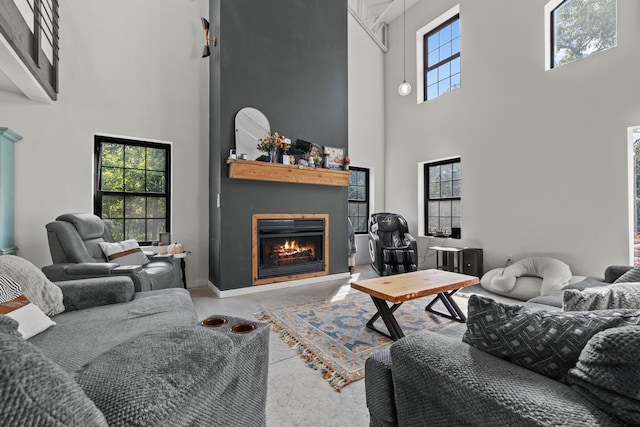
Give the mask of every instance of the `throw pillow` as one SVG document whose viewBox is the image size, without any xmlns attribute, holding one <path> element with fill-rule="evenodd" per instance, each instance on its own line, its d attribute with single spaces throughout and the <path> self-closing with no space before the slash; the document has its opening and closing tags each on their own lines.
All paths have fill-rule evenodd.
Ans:
<svg viewBox="0 0 640 427">
<path fill-rule="evenodd" d="M 19 322 L 18 331 L 24 339 L 30 338 L 56 324 L 43 313 L 36 305 L 32 304 L 22 292 L 20 285 L 16 283 L 6 276 L 0 275 L 0 314 L 11 318 Z"/>
<path fill-rule="evenodd" d="M 496 302 L 489 298 L 473 295 L 469 298 L 467 328 L 462 341 L 479 349 L 559 381 L 575 365 L 582 350 L 592 336 L 603 330 L 614 327 L 640 324 L 640 310 L 615 310 L 580 312 L 555 312 L 539 311 L 533 312 L 520 305 L 513 306 Z"/>
<path fill-rule="evenodd" d="M 629 425 L 640 425 L 640 362 L 637 357 L 640 352 L 640 326 L 626 326 L 628 327 L 612 328 L 597 334 L 589 341 L 581 353 L 575 368 L 571 369 L 567 375 L 567 383 L 573 386 L 577 391 L 603 410 L 616 416 Z"/>
<path fill-rule="evenodd" d="M 0 333 L 0 388 L 0 401 L 2 405 L 0 412 L 0 425 L 7 426 L 107 426 L 104 417 L 92 402 L 86 396 L 70 374 L 43 354 L 39 349 L 29 342 L 18 337 L 13 333 Z"/>
<path fill-rule="evenodd" d="M 2 255 L 0 258 L 0 274 L 8 277 L 20 285 L 22 291 L 29 301 L 39 307 L 46 315 L 51 316 L 58 314 L 64 311 L 63 297 L 61 289 L 49 280 L 47 278 L 42 271 L 28 261 L 15 255 Z M 0 283 L 0 290 L 4 286 Z"/>
<path fill-rule="evenodd" d="M 620 283 L 608 286 L 593 288 L 588 288 L 582 291 L 576 290 L 565 290 L 563 293 L 563 311 L 584 311 L 595 310 L 618 309 L 640 309 L 640 283 Z"/>
<path fill-rule="evenodd" d="M 613 282 L 614 284 L 621 283 L 636 282 L 640 282 L 640 265 L 638 265 L 630 269 L 619 277 Z"/>
<path fill-rule="evenodd" d="M 131 239 L 115 243 L 99 242 L 99 245 L 106 257 L 108 261 L 116 262 L 121 265 L 144 265 L 148 263 L 149 259 L 144 254 L 140 248 L 136 240 Z"/>
</svg>

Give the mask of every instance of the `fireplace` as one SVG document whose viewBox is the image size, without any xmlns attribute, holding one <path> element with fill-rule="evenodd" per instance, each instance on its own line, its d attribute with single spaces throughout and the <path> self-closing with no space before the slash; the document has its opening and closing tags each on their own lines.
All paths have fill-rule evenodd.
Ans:
<svg viewBox="0 0 640 427">
<path fill-rule="evenodd" d="M 254 214 L 253 219 L 253 285 L 318 276 L 328 274 L 328 215 L 322 214 Z"/>
</svg>

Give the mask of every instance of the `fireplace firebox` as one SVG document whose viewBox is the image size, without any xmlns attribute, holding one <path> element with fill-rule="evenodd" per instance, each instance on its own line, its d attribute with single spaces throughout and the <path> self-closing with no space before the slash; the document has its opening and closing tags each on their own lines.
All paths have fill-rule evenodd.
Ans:
<svg viewBox="0 0 640 427">
<path fill-rule="evenodd" d="M 327 245 L 327 227 L 328 219 L 327 215 L 318 214 L 296 215 L 290 214 L 280 216 L 255 214 L 254 218 L 253 265 L 253 284 L 271 283 L 281 281 L 328 274 Z"/>
</svg>

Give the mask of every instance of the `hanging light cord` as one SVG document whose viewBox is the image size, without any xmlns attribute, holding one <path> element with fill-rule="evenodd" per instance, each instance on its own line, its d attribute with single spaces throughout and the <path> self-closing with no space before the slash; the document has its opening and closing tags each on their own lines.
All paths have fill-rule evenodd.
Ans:
<svg viewBox="0 0 640 427">
<path fill-rule="evenodd" d="M 403 0 L 403 82 L 406 82 L 406 0 Z"/>
</svg>

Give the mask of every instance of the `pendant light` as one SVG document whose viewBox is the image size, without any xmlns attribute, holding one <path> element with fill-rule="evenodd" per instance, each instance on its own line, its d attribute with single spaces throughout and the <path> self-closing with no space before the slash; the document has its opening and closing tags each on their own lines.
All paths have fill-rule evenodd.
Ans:
<svg viewBox="0 0 640 427">
<path fill-rule="evenodd" d="M 402 96 L 408 96 L 411 92 L 411 86 L 406 80 L 406 34 L 405 36 L 406 28 L 406 0 L 403 0 L 403 82 L 399 85 L 398 89 L 398 93 Z"/>
</svg>

